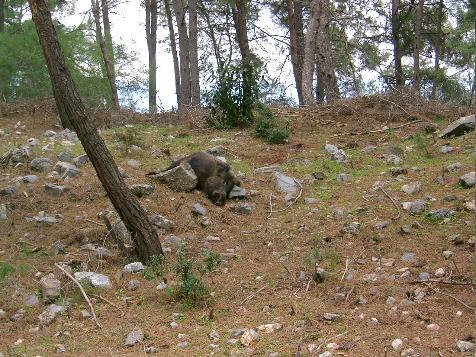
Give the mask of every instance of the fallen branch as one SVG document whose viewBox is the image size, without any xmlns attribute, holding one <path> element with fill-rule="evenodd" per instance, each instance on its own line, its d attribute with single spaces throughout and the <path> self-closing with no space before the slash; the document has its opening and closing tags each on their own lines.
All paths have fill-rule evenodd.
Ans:
<svg viewBox="0 0 476 357">
<path fill-rule="evenodd" d="M 448 285 L 465 286 L 471 286 L 476 285 L 475 283 L 471 282 L 470 282 L 448 281 L 435 279 L 429 279 L 425 281 L 414 280 L 416 281 L 411 281 L 410 284 L 424 284 L 428 282 L 442 284 Z"/>
<path fill-rule="evenodd" d="M 100 295 L 98 295 L 92 294 L 92 296 L 101 300 L 109 304 L 114 307 L 121 312 L 121 319 L 124 315 L 124 311 L 116 304 L 105 298 Z"/>
<path fill-rule="evenodd" d="M 54 265 L 59 269 L 68 277 L 75 283 L 80 290 L 83 296 L 88 304 L 89 305 L 92 316 L 95 323 L 99 328 L 102 328 L 96 316 L 95 311 L 90 300 L 87 295 L 82 286 L 77 280 L 62 267 L 56 263 Z"/>
<path fill-rule="evenodd" d="M 412 117 L 412 115 L 401 106 L 398 104 L 385 98 L 381 97 L 378 99 L 381 99 L 393 105 L 394 105 L 400 109 L 410 117 Z"/>
<path fill-rule="evenodd" d="M 355 286 L 352 286 L 348 293 L 346 294 L 345 303 L 347 303 L 349 299 L 350 295 L 351 295 L 355 288 Z"/>
<path fill-rule="evenodd" d="M 281 209 L 274 211 L 272 209 L 272 195 L 271 193 L 269 201 L 270 207 L 270 211 L 267 217 L 268 218 L 270 218 L 273 213 L 282 212 L 286 210 L 290 207 L 295 203 L 296 203 L 301 196 L 303 191 L 303 188 L 301 184 L 295 179 L 293 179 L 296 184 L 300 187 L 300 191 L 297 197 L 292 200 L 287 206 Z"/>
<path fill-rule="evenodd" d="M 391 201 L 393 205 L 394 205 L 398 212 L 398 214 L 397 216 L 392 218 L 393 220 L 397 220 L 401 217 L 401 213 L 399 205 L 396 202 L 384 189 L 382 186 L 378 186 L 378 187 Z"/>
<path fill-rule="evenodd" d="M 469 305 L 463 301 L 456 297 L 448 293 L 442 292 L 436 289 L 435 289 L 428 284 L 425 284 L 429 289 L 436 293 L 449 297 L 458 302 L 467 308 L 471 310 L 476 314 L 476 308 L 473 307 Z"/>
<path fill-rule="evenodd" d="M 347 258 L 346 260 L 344 273 L 342 274 L 340 282 L 341 281 L 343 281 L 345 277 L 345 275 L 348 269 L 349 259 Z"/>
<path fill-rule="evenodd" d="M 373 130 L 360 132 L 354 132 L 356 133 L 348 132 L 340 133 L 332 135 L 332 137 L 336 137 L 350 135 L 352 136 L 357 135 L 365 135 L 369 134 L 376 133 L 384 132 L 388 130 L 393 130 L 397 129 L 414 124 L 424 121 L 422 119 L 418 119 L 413 121 L 402 124 L 384 129 Z"/>
<path fill-rule="evenodd" d="M 245 303 L 249 301 L 257 295 L 267 287 L 266 285 L 264 286 L 244 299 L 242 301 L 240 304 L 240 305 L 244 305 Z"/>
<path fill-rule="evenodd" d="M 100 226 L 107 226 L 104 224 L 90 219 L 84 218 L 82 219 L 85 221 L 90 222 Z"/>
</svg>

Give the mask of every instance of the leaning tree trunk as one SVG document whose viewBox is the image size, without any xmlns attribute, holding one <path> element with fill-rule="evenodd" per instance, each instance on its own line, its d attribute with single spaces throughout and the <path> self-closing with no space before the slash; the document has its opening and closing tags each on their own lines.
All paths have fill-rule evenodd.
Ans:
<svg viewBox="0 0 476 357">
<path fill-rule="evenodd" d="M 299 28 L 302 24 L 302 6 L 300 0 L 287 0 L 288 21 L 290 36 L 290 52 L 293 71 L 299 104 L 303 105 L 302 88 L 302 30 L 300 34 Z M 299 24 L 299 18 L 301 21 Z"/>
<path fill-rule="evenodd" d="M 414 92 L 419 94 L 420 92 L 421 75 L 420 68 L 420 60 L 421 38 L 421 31 L 423 12 L 424 0 L 419 0 L 418 4 L 418 8 L 416 9 L 415 24 L 415 41 L 413 57 L 414 57 L 414 79 L 413 88 Z"/>
<path fill-rule="evenodd" d="M 313 85 L 312 87 L 316 54 L 316 37 L 318 25 L 318 20 L 320 16 L 319 12 L 319 0 L 313 0 L 311 4 L 311 13 L 305 37 L 305 43 L 303 64 L 302 77 L 302 85 L 303 105 L 310 105 L 314 103 L 315 99 L 313 95 Z"/>
<path fill-rule="evenodd" d="M 180 87 L 181 91 L 181 101 L 179 104 L 179 109 L 183 109 L 185 107 L 189 107 L 191 103 L 191 86 L 190 67 L 189 44 L 188 31 L 186 22 L 184 5 L 182 0 L 173 0 L 175 14 L 179 37 L 179 47 L 180 69 L 180 75 L 181 83 Z"/>
<path fill-rule="evenodd" d="M 104 32 L 104 36 L 107 49 L 110 56 L 111 69 L 114 79 L 116 79 L 115 64 L 115 58 L 112 38 L 111 27 L 109 16 L 109 5 L 112 0 L 101 0 L 101 6 L 103 22 Z"/>
<path fill-rule="evenodd" d="M 145 0 L 146 16 L 146 36 L 148 49 L 149 69 L 148 73 L 149 75 L 149 113 L 154 115 L 157 111 L 157 101 L 156 103 L 157 92 L 156 83 L 157 79 L 156 70 L 157 72 L 156 57 L 156 47 L 157 41 L 156 37 L 157 29 L 157 0 Z"/>
<path fill-rule="evenodd" d="M 198 41 L 197 6 L 197 0 L 189 0 L 189 45 L 190 67 L 191 91 L 191 102 L 192 106 L 200 107 L 200 90 L 199 77 L 198 54 Z"/>
<path fill-rule="evenodd" d="M 103 140 L 92 123 L 88 115 L 67 67 L 56 34 L 46 0 L 29 0 L 33 20 L 35 24 L 42 49 L 45 57 L 53 88 L 57 105 L 61 108 L 60 113 L 68 117 L 96 171 L 97 175 L 116 210 L 130 232 L 132 236 L 136 253 L 143 262 L 147 262 L 151 256 L 163 253 L 157 233 L 149 220 L 145 211 L 140 205 L 137 199 L 131 193 L 123 180 L 115 163 Z"/>
<path fill-rule="evenodd" d="M 114 71 L 112 68 L 112 64 L 110 60 L 110 55 L 105 43 L 103 35 L 100 21 L 100 17 L 99 4 L 98 0 L 91 0 L 91 5 L 95 24 L 96 34 L 96 38 L 100 47 L 104 62 L 106 74 L 111 88 L 112 103 L 115 108 L 119 108 L 119 102 L 116 84 L 115 82 Z"/>
<path fill-rule="evenodd" d="M 435 56 L 434 67 L 433 81 L 431 97 L 432 99 L 436 99 L 437 89 L 439 82 L 439 74 L 440 66 L 439 66 L 442 49 L 442 31 L 443 13 L 443 9 L 444 5 L 443 0 L 439 0 L 438 4 L 437 13 L 437 17 L 436 21 L 437 21 L 436 27 L 437 27 L 436 35 L 434 52 Z"/>
<path fill-rule="evenodd" d="M 181 102 L 181 89 L 180 72 L 179 63 L 176 44 L 175 33 L 173 25 L 173 20 L 169 2 L 169 0 L 164 0 L 165 13 L 166 13 L 168 29 L 169 29 L 169 36 L 171 49 L 173 60 L 175 80 L 175 87 L 176 91 L 177 105 L 179 106 Z"/>
<path fill-rule="evenodd" d="M 398 88 L 404 84 L 403 76 L 402 59 L 402 54 L 400 40 L 400 33 L 401 29 L 399 16 L 399 12 L 400 0 L 392 0 L 392 11 L 391 18 L 392 32 L 392 36 L 394 59 L 395 83 Z"/>
</svg>

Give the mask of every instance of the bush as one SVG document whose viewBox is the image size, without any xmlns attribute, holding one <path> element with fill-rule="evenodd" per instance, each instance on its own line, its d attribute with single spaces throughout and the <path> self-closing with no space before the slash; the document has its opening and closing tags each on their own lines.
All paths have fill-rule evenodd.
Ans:
<svg viewBox="0 0 476 357">
<path fill-rule="evenodd" d="M 154 255 L 150 257 L 150 258 L 143 273 L 144 278 L 149 281 L 155 278 L 155 277 L 165 279 L 165 273 L 166 269 L 165 262 L 165 256 L 163 255 Z"/>
<path fill-rule="evenodd" d="M 262 104 L 257 107 L 257 116 L 258 118 L 255 129 L 257 136 L 265 139 L 268 143 L 273 144 L 282 144 L 286 143 L 289 137 L 289 134 L 287 130 L 281 129 L 276 128 L 276 120 L 271 110 Z"/>
<path fill-rule="evenodd" d="M 186 259 L 183 255 L 179 255 L 176 270 L 177 273 L 180 277 L 181 281 L 172 291 L 173 296 L 177 299 L 188 304 L 194 305 L 204 300 L 204 299 L 208 294 L 208 289 L 202 279 L 203 273 L 198 277 L 192 272 L 193 262 Z"/>
<path fill-rule="evenodd" d="M 137 128 L 133 126 L 124 126 L 126 127 L 116 129 L 113 133 L 113 137 L 115 141 L 119 142 L 125 145 L 125 150 L 129 151 L 133 145 L 140 147 L 144 145 L 141 137 L 139 132 Z"/>
</svg>

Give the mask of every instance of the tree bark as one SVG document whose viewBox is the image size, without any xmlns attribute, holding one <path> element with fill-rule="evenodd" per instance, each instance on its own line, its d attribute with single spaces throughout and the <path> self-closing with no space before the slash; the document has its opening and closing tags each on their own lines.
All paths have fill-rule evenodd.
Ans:
<svg viewBox="0 0 476 357">
<path fill-rule="evenodd" d="M 173 0 L 175 14 L 179 37 L 179 56 L 180 60 L 179 64 L 180 68 L 180 78 L 181 82 L 180 86 L 181 92 L 181 101 L 179 104 L 179 109 L 183 109 L 185 107 L 189 107 L 191 103 L 191 86 L 190 67 L 189 44 L 189 40 L 184 7 L 182 0 Z"/>
<path fill-rule="evenodd" d="M 108 53 L 110 54 L 111 69 L 113 74 L 114 80 L 116 79 L 115 66 L 115 58 L 112 38 L 111 27 L 109 16 L 109 12 L 111 0 L 101 0 L 101 6 L 103 22 L 105 43 L 108 49 Z"/>
<path fill-rule="evenodd" d="M 309 20 L 305 37 L 304 57 L 303 62 L 302 81 L 302 85 L 303 105 L 310 105 L 314 103 L 315 99 L 313 95 L 313 79 L 316 55 L 316 37 L 318 25 L 319 13 L 319 0 L 313 0 L 311 4 L 311 14 Z"/>
<path fill-rule="evenodd" d="M 95 24 L 96 34 L 96 38 L 98 43 L 100 47 L 104 62 L 106 74 L 111 88 L 112 103 L 115 108 L 119 108 L 119 101 L 118 96 L 117 89 L 114 76 L 114 70 L 111 69 L 112 65 L 110 61 L 110 56 L 103 37 L 100 19 L 99 3 L 98 0 L 91 0 L 91 6 Z"/>
<path fill-rule="evenodd" d="M 235 27 L 237 39 L 243 63 L 249 64 L 251 61 L 251 52 L 249 46 L 249 41 L 247 33 L 246 6 L 246 0 L 235 0 L 235 7 L 232 7 L 232 11 L 234 20 Z"/>
<path fill-rule="evenodd" d="M 5 27 L 5 2 L 4 0 L 0 0 L 0 32 L 3 32 Z"/>
<path fill-rule="evenodd" d="M 320 72 L 319 75 L 325 94 L 325 99 L 329 102 L 340 97 L 340 92 L 338 87 L 334 64 L 332 58 L 332 51 L 330 29 L 331 12 L 330 11 L 330 4 L 328 0 L 319 0 L 319 10 L 316 12 L 320 15 L 318 18 L 318 25 L 316 37 L 317 50 L 316 51 L 316 58 Z"/>
<path fill-rule="evenodd" d="M 177 101 L 177 106 L 179 106 L 181 102 L 181 87 L 179 63 L 176 44 L 175 33 L 173 25 L 173 20 L 169 2 L 169 0 L 164 0 L 164 5 L 167 19 L 167 23 L 169 31 L 169 37 L 171 49 L 173 60 L 175 80 L 176 95 Z"/>
<path fill-rule="evenodd" d="M 392 12 L 391 17 L 392 33 L 392 37 L 394 57 L 395 83 L 398 88 L 404 84 L 403 76 L 402 59 L 402 54 L 400 40 L 400 32 L 401 28 L 400 24 L 399 13 L 400 0 L 392 0 Z"/>
<path fill-rule="evenodd" d="M 303 105 L 302 86 L 302 76 L 303 54 L 302 37 L 303 33 L 302 10 L 301 0 L 287 0 L 288 21 L 290 36 L 290 51 L 294 77 L 298 96 L 299 105 Z"/>
<path fill-rule="evenodd" d="M 154 115 L 157 111 L 157 103 L 156 99 L 157 95 L 157 86 L 156 88 L 157 79 L 156 70 L 157 72 L 156 57 L 156 48 L 157 40 L 156 36 L 157 30 L 157 0 L 145 0 L 146 16 L 146 36 L 148 49 L 149 75 L 149 113 Z"/>
<path fill-rule="evenodd" d="M 29 0 L 32 17 L 36 27 L 40 42 L 46 61 L 55 95 L 56 102 L 63 108 L 60 112 L 67 116 L 71 122 L 96 172 L 112 203 L 131 234 L 136 252 L 143 262 L 147 262 L 152 255 L 163 254 L 162 248 L 156 232 L 149 220 L 145 211 L 140 205 L 137 199 L 133 196 L 123 180 L 115 163 L 103 140 L 89 118 L 84 105 L 81 99 L 67 67 L 56 34 L 46 0 Z"/>
<path fill-rule="evenodd" d="M 414 57 L 414 78 L 413 89 L 416 93 L 420 93 L 421 74 L 420 69 L 420 61 L 421 39 L 421 31 L 423 12 L 424 4 L 424 0 L 419 0 L 418 4 L 418 8 L 416 9 L 415 24 L 415 41 L 413 57 Z"/>
<path fill-rule="evenodd" d="M 434 99 L 436 98 L 437 88 L 439 84 L 439 71 L 440 67 L 439 65 L 441 53 L 442 31 L 443 13 L 443 9 L 444 5 L 443 0 L 438 0 L 437 17 L 437 21 L 436 25 L 437 29 L 434 52 L 435 57 L 434 66 L 433 82 L 432 89 L 431 98 Z"/>
<path fill-rule="evenodd" d="M 200 106 L 200 90 L 199 77 L 198 54 L 198 35 L 197 4 L 197 0 L 189 0 L 189 45 L 190 67 L 191 91 L 191 104 L 196 107 Z"/>
</svg>

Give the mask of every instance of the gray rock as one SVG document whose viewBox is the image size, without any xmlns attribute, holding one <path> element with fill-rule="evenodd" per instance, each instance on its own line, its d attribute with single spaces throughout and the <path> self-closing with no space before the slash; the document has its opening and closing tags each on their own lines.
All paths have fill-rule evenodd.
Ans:
<svg viewBox="0 0 476 357">
<path fill-rule="evenodd" d="M 382 221 L 380 221 L 375 224 L 374 226 L 375 228 L 380 230 L 385 228 L 389 226 L 390 225 L 390 221 L 386 220 Z"/>
<path fill-rule="evenodd" d="M 457 171 L 461 169 L 463 165 L 459 162 L 458 162 L 451 164 L 445 167 L 444 171 L 447 173 L 452 173 Z"/>
<path fill-rule="evenodd" d="M 132 185 L 130 188 L 131 193 L 140 198 L 141 197 L 147 196 L 151 194 L 154 190 L 154 186 L 147 184 L 134 184 L 136 185 Z"/>
<path fill-rule="evenodd" d="M 80 155 L 74 158 L 73 161 L 74 165 L 79 168 L 85 165 L 89 162 L 89 157 L 85 154 L 81 155 Z"/>
<path fill-rule="evenodd" d="M 53 163 L 50 159 L 43 157 L 39 157 L 41 158 L 36 158 L 31 161 L 30 164 L 30 169 L 34 171 L 43 172 L 47 171 L 53 164 Z"/>
<path fill-rule="evenodd" d="M 58 133 L 57 136 L 60 140 L 65 140 L 73 142 L 75 142 L 79 141 L 79 140 L 76 133 L 75 132 L 68 129 L 64 129 L 64 130 Z"/>
<path fill-rule="evenodd" d="M 105 275 L 93 272 L 87 271 L 81 271 L 79 272 L 75 272 L 74 274 L 75 280 L 76 278 L 79 282 L 83 281 L 91 283 L 94 287 L 107 289 L 112 288 L 112 286 L 109 277 L 105 276 Z"/>
<path fill-rule="evenodd" d="M 7 208 L 6 204 L 0 204 L 0 221 L 7 220 L 8 217 Z"/>
<path fill-rule="evenodd" d="M 430 278 L 431 277 L 429 273 L 427 272 L 421 272 L 419 275 L 418 280 L 421 281 L 428 281 Z"/>
<path fill-rule="evenodd" d="M 56 136 L 56 132 L 51 130 L 48 130 L 44 132 L 43 135 L 45 137 L 51 138 L 52 137 Z"/>
<path fill-rule="evenodd" d="M 454 148 L 448 145 L 445 145 L 441 147 L 440 150 L 441 153 L 446 154 L 450 153 L 455 150 L 454 149 Z"/>
<path fill-rule="evenodd" d="M 259 174 L 267 173 L 271 173 L 275 171 L 279 171 L 281 169 L 280 165 L 270 165 L 272 166 L 259 167 L 261 168 L 254 169 L 254 173 Z"/>
<path fill-rule="evenodd" d="M 177 249 L 181 248 L 184 244 L 183 240 L 180 238 L 172 234 L 167 236 L 164 239 L 164 245 Z"/>
<path fill-rule="evenodd" d="M 179 342 L 176 346 L 177 349 L 183 349 L 189 346 L 189 342 L 187 341 L 181 341 L 183 342 Z"/>
<path fill-rule="evenodd" d="M 36 138 L 30 138 L 28 139 L 26 144 L 31 147 L 37 146 L 39 144 L 39 140 Z"/>
<path fill-rule="evenodd" d="M 421 189 L 421 182 L 417 181 L 416 182 L 412 182 L 408 184 L 403 185 L 402 187 L 402 191 L 408 194 L 413 194 L 419 192 Z"/>
<path fill-rule="evenodd" d="M 66 306 L 61 305 L 51 304 L 38 316 L 38 322 L 41 328 L 42 327 L 47 326 L 51 324 L 57 317 L 60 314 L 66 311 Z"/>
<path fill-rule="evenodd" d="M 475 114 L 464 117 L 462 117 L 452 123 L 446 128 L 441 131 L 438 136 L 442 138 L 453 136 L 459 136 L 463 135 L 469 131 L 474 131 L 475 127 Z"/>
<path fill-rule="evenodd" d="M 80 318 L 84 320 L 88 319 L 92 317 L 91 313 L 87 310 L 81 310 L 80 313 Z"/>
<path fill-rule="evenodd" d="M 464 238 L 459 234 L 454 234 L 449 237 L 449 241 L 455 245 L 459 245 L 464 243 Z"/>
<path fill-rule="evenodd" d="M 413 265 L 419 265 L 420 263 L 420 262 L 415 253 L 410 252 L 406 252 L 401 256 L 401 260 L 407 263 L 409 263 Z"/>
<path fill-rule="evenodd" d="M 141 164 L 138 160 L 133 159 L 129 159 L 127 162 L 127 165 L 132 167 L 134 168 L 138 168 L 142 165 Z"/>
<path fill-rule="evenodd" d="M 313 280 L 317 283 L 321 283 L 325 281 L 329 276 L 329 273 L 324 269 L 320 267 L 316 267 L 312 277 L 313 277 Z"/>
<path fill-rule="evenodd" d="M 65 187 L 63 186 L 48 183 L 44 185 L 45 192 L 53 196 L 61 196 L 65 191 Z"/>
<path fill-rule="evenodd" d="M 391 167 L 389 170 L 390 174 L 393 176 L 406 175 L 408 174 L 408 170 L 406 168 L 400 167 Z"/>
<path fill-rule="evenodd" d="M 403 160 L 402 159 L 400 156 L 394 155 L 384 155 L 385 159 L 388 164 L 396 165 L 401 164 Z"/>
<path fill-rule="evenodd" d="M 157 347 L 153 346 L 149 346 L 144 349 L 144 350 L 146 354 L 154 354 L 159 352 L 157 351 L 159 351 Z"/>
<path fill-rule="evenodd" d="M 378 281 L 378 277 L 377 274 L 373 273 L 369 274 L 365 274 L 361 277 L 361 281 L 368 283 L 374 283 Z"/>
<path fill-rule="evenodd" d="M 42 277 L 40 280 L 40 285 L 42 293 L 43 299 L 48 300 L 53 299 L 60 296 L 61 292 L 61 282 L 57 279 L 56 278 L 54 274 L 51 273 Z"/>
<path fill-rule="evenodd" d="M 134 278 L 127 283 L 126 289 L 129 291 L 133 291 L 137 290 L 140 286 L 140 282 Z"/>
<path fill-rule="evenodd" d="M 194 203 L 191 210 L 192 212 L 192 214 L 202 216 L 208 216 L 208 211 L 204 206 L 199 203 Z"/>
<path fill-rule="evenodd" d="M 157 227 L 162 229 L 169 230 L 173 229 L 175 225 L 174 222 L 163 216 L 158 214 L 156 214 L 150 217 L 150 219 L 151 223 Z"/>
<path fill-rule="evenodd" d="M 336 176 L 336 181 L 339 182 L 349 182 L 350 180 L 350 175 L 349 175 L 346 173 L 341 173 Z"/>
<path fill-rule="evenodd" d="M 34 294 L 31 294 L 27 296 L 25 300 L 25 304 L 28 306 L 35 306 L 39 304 L 40 302 L 38 297 Z"/>
<path fill-rule="evenodd" d="M 14 166 L 15 164 L 23 162 L 27 158 L 31 157 L 32 153 L 30 148 L 27 146 L 20 146 L 22 147 L 11 149 L 10 152 L 10 156 L 8 162 L 9 165 Z"/>
<path fill-rule="evenodd" d="M 71 162 L 72 160 L 72 155 L 71 151 L 67 150 L 68 151 L 64 151 L 59 154 L 58 155 L 58 160 L 62 162 Z"/>
<path fill-rule="evenodd" d="M 21 309 L 19 310 L 9 318 L 11 320 L 9 321 L 15 322 L 20 320 L 23 319 L 24 316 L 26 312 L 24 309 Z"/>
<path fill-rule="evenodd" d="M 453 216 L 457 213 L 453 210 L 448 208 L 441 208 L 439 209 L 434 210 L 430 212 L 429 213 L 429 217 L 433 218 L 434 219 L 441 219 Z"/>
<path fill-rule="evenodd" d="M 23 176 L 22 179 L 23 183 L 33 183 L 37 181 L 38 177 L 39 176 L 33 175 L 25 175 L 27 176 Z"/>
<path fill-rule="evenodd" d="M 314 205 L 318 203 L 318 200 L 316 198 L 310 197 L 306 197 L 304 200 L 305 204 L 308 205 Z"/>
<path fill-rule="evenodd" d="M 401 157 L 404 155 L 404 151 L 401 148 L 397 147 L 388 147 L 384 149 L 384 156 L 394 156 Z"/>
<path fill-rule="evenodd" d="M 141 329 L 134 329 L 133 331 L 129 333 L 124 343 L 127 346 L 133 346 L 138 343 L 142 342 L 144 338 L 144 335 Z"/>
<path fill-rule="evenodd" d="M 247 190 L 243 188 L 236 186 L 234 186 L 230 192 L 228 196 L 229 199 L 236 198 L 242 199 L 247 197 Z"/>
<path fill-rule="evenodd" d="M 172 189 L 176 191 L 183 191 L 185 192 L 193 190 L 196 187 L 198 180 L 196 175 L 189 163 L 183 162 L 182 164 L 170 170 L 162 172 L 155 176 L 158 180 L 165 183 Z"/>
<path fill-rule="evenodd" d="M 6 320 L 7 316 L 7 313 L 2 309 L 0 309 L 0 321 L 2 321 Z"/>
<path fill-rule="evenodd" d="M 460 177 L 459 184 L 464 188 L 470 188 L 475 187 L 475 171 L 472 171 Z"/>
<path fill-rule="evenodd" d="M 403 202 L 402 205 L 403 208 L 413 214 L 419 214 L 425 210 L 427 206 L 427 200 L 423 199 L 418 199 L 418 200 L 411 202 Z"/>
<path fill-rule="evenodd" d="M 347 224 L 346 222 L 341 230 L 344 233 L 348 233 L 354 235 L 359 233 L 360 231 L 360 223 L 358 222 L 348 222 Z"/>
<path fill-rule="evenodd" d="M 299 191 L 299 187 L 297 183 L 294 178 L 288 176 L 281 172 L 277 171 L 276 171 L 274 172 L 273 173 L 273 177 L 275 185 L 277 189 L 284 193 L 293 195 L 294 197 Z"/>
<path fill-rule="evenodd" d="M 323 315 L 323 319 L 329 321 L 336 321 L 340 319 L 340 315 L 333 313 L 324 313 Z"/>
<path fill-rule="evenodd" d="M 56 347 L 55 352 L 57 354 L 65 353 L 66 351 L 66 349 L 64 345 L 60 344 L 56 344 L 55 347 Z"/>
<path fill-rule="evenodd" d="M 1 189 L 0 190 L 0 195 L 4 196 L 13 195 L 17 191 L 16 187 L 12 186 L 7 186 L 9 187 L 5 187 Z"/>
<path fill-rule="evenodd" d="M 134 263 L 130 263 L 124 266 L 122 271 L 125 273 L 135 273 L 143 271 L 145 269 L 144 265 L 140 262 L 132 262 Z"/>
<path fill-rule="evenodd" d="M 459 340 L 456 344 L 457 347 L 460 352 L 474 352 L 475 350 L 475 343 L 469 341 Z M 474 119 L 474 114 L 473 117 Z"/>
<path fill-rule="evenodd" d="M 79 175 L 80 174 L 80 170 L 74 165 L 70 163 L 66 162 L 58 161 L 55 165 L 53 169 L 53 171 L 57 172 L 58 174 L 63 175 L 62 178 L 64 179 L 68 179 L 73 178 Z"/>
<path fill-rule="evenodd" d="M 338 162 L 345 162 L 347 161 L 347 157 L 345 152 L 337 147 L 331 144 L 326 144 L 325 147 L 326 152 L 331 155 L 332 159 Z"/>
<path fill-rule="evenodd" d="M 28 220 L 31 220 L 36 223 L 41 224 L 52 225 L 57 223 L 60 221 L 55 217 L 51 216 L 47 216 L 44 211 L 40 211 L 37 216 L 34 216 L 30 219 Z"/>
<path fill-rule="evenodd" d="M 369 145 L 365 147 L 360 151 L 365 154 L 369 154 L 369 153 L 374 151 L 377 147 L 372 145 Z"/>
<path fill-rule="evenodd" d="M 243 215 L 247 215 L 251 214 L 253 210 L 253 206 L 251 204 L 244 202 L 238 202 L 230 207 L 230 210 L 234 213 Z"/>
<path fill-rule="evenodd" d="M 208 338 L 211 340 L 216 342 L 217 341 L 220 339 L 220 335 L 219 334 L 216 330 L 213 330 L 208 334 Z"/>
<path fill-rule="evenodd" d="M 225 147 L 223 145 L 219 145 L 210 148 L 206 150 L 206 152 L 215 156 L 219 155 L 223 155 L 225 151 Z"/>
<path fill-rule="evenodd" d="M 116 237 L 125 244 L 132 243 L 132 239 L 130 233 L 124 223 L 121 219 L 117 219 L 112 225 L 112 229 Z"/>
<path fill-rule="evenodd" d="M 240 344 L 247 347 L 256 343 L 260 340 L 260 336 L 258 332 L 256 330 L 252 329 L 246 329 L 240 337 Z"/>
</svg>

